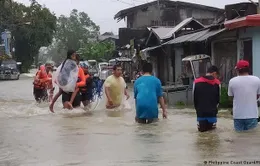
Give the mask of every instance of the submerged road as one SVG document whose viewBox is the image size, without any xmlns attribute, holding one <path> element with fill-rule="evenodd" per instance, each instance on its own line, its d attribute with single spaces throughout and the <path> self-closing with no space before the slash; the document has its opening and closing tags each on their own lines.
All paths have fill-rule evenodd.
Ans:
<svg viewBox="0 0 260 166">
<path fill-rule="evenodd" d="M 0 81 L 0 166 L 75 166 L 176 166 L 189 166 L 220 165 L 216 162 L 226 162 L 221 165 L 241 165 L 247 165 L 233 162 L 260 160 L 259 146 L 260 144 L 260 129 L 245 133 L 235 133 L 233 130 L 233 122 L 228 112 L 221 112 L 217 130 L 209 133 L 198 133 L 196 127 L 196 118 L 194 110 L 190 109 L 169 109 L 169 118 L 152 125 L 139 125 L 134 122 L 134 111 L 127 112 L 121 117 L 107 117 L 104 108 L 104 104 L 101 103 L 99 107 L 91 113 L 87 113 L 80 109 L 69 111 L 62 110 L 61 102 L 58 102 L 55 108 L 56 114 L 49 113 L 47 104 L 40 105 L 36 105 L 32 95 L 32 78 L 23 75 L 19 81 Z M 131 97 L 131 104 L 133 105 L 133 97 Z M 250 165 L 260 165 L 260 164 L 247 164 Z"/>
</svg>

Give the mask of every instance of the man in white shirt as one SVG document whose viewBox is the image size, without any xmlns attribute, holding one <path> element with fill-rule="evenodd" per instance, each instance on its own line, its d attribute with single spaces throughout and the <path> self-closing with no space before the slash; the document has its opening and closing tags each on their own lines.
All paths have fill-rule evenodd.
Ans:
<svg viewBox="0 0 260 166">
<path fill-rule="evenodd" d="M 244 131 L 252 129 L 257 127 L 258 123 L 258 111 L 257 100 L 260 94 L 260 80 L 259 78 L 255 76 L 249 75 L 249 62 L 244 60 L 240 60 L 237 64 L 236 67 L 237 73 L 238 71 L 238 76 L 231 79 L 229 83 L 228 91 L 228 95 L 233 98 L 233 109 L 234 127 L 236 131 Z"/>
</svg>

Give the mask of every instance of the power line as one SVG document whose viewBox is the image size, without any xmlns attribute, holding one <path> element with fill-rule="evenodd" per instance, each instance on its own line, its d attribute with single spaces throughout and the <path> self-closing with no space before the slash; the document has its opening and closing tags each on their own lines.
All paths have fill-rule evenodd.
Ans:
<svg viewBox="0 0 260 166">
<path fill-rule="evenodd" d="M 147 0 L 132 0 L 136 2 L 146 3 L 150 2 Z"/>
<path fill-rule="evenodd" d="M 129 3 L 122 0 L 115 0 L 112 2 L 118 2 L 132 6 L 134 6 L 134 4 Z M 113 0 L 111 0 L 111 1 L 112 1 Z"/>
</svg>

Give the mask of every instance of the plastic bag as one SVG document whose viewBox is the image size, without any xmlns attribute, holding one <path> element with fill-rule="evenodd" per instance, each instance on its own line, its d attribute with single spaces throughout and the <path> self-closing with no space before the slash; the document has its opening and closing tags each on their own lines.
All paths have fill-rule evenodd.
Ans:
<svg viewBox="0 0 260 166">
<path fill-rule="evenodd" d="M 76 85 L 78 78 L 78 72 L 79 70 L 77 65 L 75 61 L 68 59 L 65 63 L 61 71 L 62 64 L 58 67 L 54 75 L 53 76 L 53 80 L 58 86 L 60 88 L 65 92 L 74 92 L 76 87 Z"/>
</svg>

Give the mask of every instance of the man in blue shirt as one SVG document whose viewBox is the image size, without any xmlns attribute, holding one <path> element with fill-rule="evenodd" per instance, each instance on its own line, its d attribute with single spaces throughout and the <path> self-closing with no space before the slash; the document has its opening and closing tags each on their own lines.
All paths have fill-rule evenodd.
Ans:
<svg viewBox="0 0 260 166">
<path fill-rule="evenodd" d="M 153 66 L 149 63 L 147 63 L 143 65 L 143 75 L 135 81 L 134 86 L 134 96 L 136 103 L 136 122 L 141 123 L 151 123 L 157 121 L 159 112 L 158 109 L 158 100 L 160 104 L 163 112 L 163 118 L 167 118 L 167 114 L 166 110 L 163 96 L 161 83 L 159 79 L 151 75 Z"/>
</svg>

